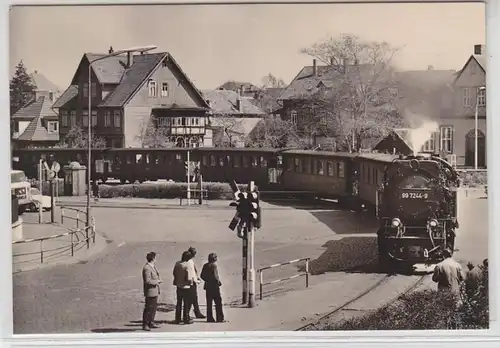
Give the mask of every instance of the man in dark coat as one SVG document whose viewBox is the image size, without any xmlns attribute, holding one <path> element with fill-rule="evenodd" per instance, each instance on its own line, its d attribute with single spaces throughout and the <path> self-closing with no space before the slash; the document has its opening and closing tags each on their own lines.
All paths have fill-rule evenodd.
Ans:
<svg viewBox="0 0 500 348">
<path fill-rule="evenodd" d="M 143 312 L 143 330 L 148 331 L 152 328 L 159 328 L 153 324 L 153 322 L 155 317 L 157 305 L 157 300 L 160 293 L 159 285 L 162 282 L 158 271 L 155 265 L 156 252 L 151 252 L 147 254 L 147 262 L 144 266 L 142 271 L 143 281 L 143 289 L 145 300 L 145 306 Z"/>
<path fill-rule="evenodd" d="M 225 322 L 224 318 L 221 295 L 220 290 L 221 282 L 218 274 L 217 259 L 217 255 L 214 253 L 210 253 L 208 257 L 208 262 L 204 264 L 201 274 L 201 279 L 205 282 L 204 287 L 206 292 L 207 310 L 207 322 L 215 322 L 213 317 L 212 306 L 212 302 L 215 302 L 216 318 L 216 322 Z"/>
<path fill-rule="evenodd" d="M 191 295 L 192 303 L 196 319 L 205 319 L 206 317 L 201 312 L 198 301 L 197 284 L 200 283 L 199 276 L 197 269 L 194 262 L 194 256 L 195 258 L 197 252 L 196 248 L 192 247 L 191 246 L 188 250 L 191 256 L 190 262 L 192 267 L 193 268 L 196 275 L 196 280 L 191 287 L 191 291 L 192 291 Z"/>
</svg>

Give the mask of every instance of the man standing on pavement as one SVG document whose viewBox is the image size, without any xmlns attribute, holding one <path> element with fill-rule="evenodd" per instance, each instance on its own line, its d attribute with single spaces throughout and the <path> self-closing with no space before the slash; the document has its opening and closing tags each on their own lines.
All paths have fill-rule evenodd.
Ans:
<svg viewBox="0 0 500 348">
<path fill-rule="evenodd" d="M 191 285 L 197 280 L 196 275 L 191 263 L 188 262 L 191 258 L 191 254 L 186 250 L 182 255 L 181 260 L 175 264 L 173 271 L 173 285 L 177 287 L 176 295 L 177 299 L 175 317 L 175 323 L 180 325 L 181 319 L 181 311 L 182 313 L 182 321 L 186 324 L 192 324 L 193 322 L 189 317 L 192 301 L 192 294 Z"/>
<path fill-rule="evenodd" d="M 201 282 L 194 262 L 194 258 L 197 252 L 196 248 L 192 247 L 190 247 L 187 251 L 191 254 L 191 258 L 189 262 L 191 263 L 192 267 L 194 270 L 196 276 L 196 280 L 193 284 L 191 288 L 192 292 L 192 296 L 194 312 L 197 319 L 204 319 L 207 317 L 206 316 L 202 314 L 199 307 L 197 289 L 197 285 Z"/>
<path fill-rule="evenodd" d="M 438 291 L 449 291 L 456 296 L 460 296 L 460 284 L 464 279 L 461 265 L 457 262 L 451 257 L 452 253 L 450 249 L 446 248 L 444 251 L 445 259 L 439 263 L 435 266 L 434 273 L 432 279 L 434 282 L 438 283 Z"/>
<path fill-rule="evenodd" d="M 143 312 L 143 330 L 148 331 L 152 328 L 159 328 L 153 322 L 155 317 L 158 297 L 160 293 L 159 285 L 162 282 L 158 271 L 155 265 L 156 252 L 151 252 L 146 255 L 147 262 L 144 266 L 142 271 L 143 281 L 143 289 L 145 300 L 145 306 Z"/>
<path fill-rule="evenodd" d="M 215 322 L 213 317 L 212 306 L 212 302 L 215 302 L 216 318 L 216 322 L 225 322 L 224 318 L 221 295 L 220 290 L 221 282 L 218 274 L 217 259 L 217 255 L 214 253 L 210 253 L 208 257 L 208 262 L 204 264 L 201 274 L 201 279 L 205 282 L 204 287 L 206 292 L 207 310 L 207 322 Z"/>
</svg>

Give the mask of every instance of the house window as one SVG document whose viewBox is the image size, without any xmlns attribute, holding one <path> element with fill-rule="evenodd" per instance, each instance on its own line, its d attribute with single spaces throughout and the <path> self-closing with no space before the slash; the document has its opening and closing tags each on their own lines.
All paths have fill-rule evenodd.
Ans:
<svg viewBox="0 0 500 348">
<path fill-rule="evenodd" d="M 471 100 L 470 89 L 468 88 L 463 88 L 463 106 L 466 107 L 470 107 L 471 105 Z"/>
<path fill-rule="evenodd" d="M 76 115 L 76 111 L 71 111 L 70 114 L 70 127 L 75 127 L 77 123 Z"/>
<path fill-rule="evenodd" d="M 120 128 L 121 126 L 121 119 L 120 110 L 115 110 L 114 113 L 114 127 L 116 128 Z"/>
<path fill-rule="evenodd" d="M 296 110 L 292 110 L 290 114 L 290 120 L 293 124 L 297 124 L 297 112 Z"/>
<path fill-rule="evenodd" d="M 169 118 L 165 117 L 162 117 L 158 118 L 158 127 L 164 127 L 168 126 L 168 124 Z"/>
<path fill-rule="evenodd" d="M 168 97 L 168 83 L 164 82 L 162 83 L 161 96 L 164 97 Z"/>
<path fill-rule="evenodd" d="M 86 81 L 83 85 L 83 96 L 84 98 L 88 98 L 88 88 L 89 86 L 87 82 Z"/>
<path fill-rule="evenodd" d="M 94 99 L 97 95 L 97 84 L 94 82 L 92 82 L 91 87 L 91 94 Z"/>
<path fill-rule="evenodd" d="M 104 126 L 106 127 L 110 127 L 111 125 L 111 112 L 109 111 L 105 111 L 104 122 Z"/>
<path fill-rule="evenodd" d="M 61 123 L 63 127 L 68 127 L 68 112 L 66 111 L 61 111 Z"/>
<path fill-rule="evenodd" d="M 87 127 L 88 127 L 88 111 L 86 110 L 84 111 L 82 111 L 82 126 Z"/>
<path fill-rule="evenodd" d="M 450 126 L 440 127 L 440 137 L 441 151 L 448 153 L 454 152 L 453 151 L 453 127 Z"/>
<path fill-rule="evenodd" d="M 155 97 L 157 96 L 156 85 L 156 81 L 152 80 L 149 80 L 148 83 L 149 97 Z"/>
<path fill-rule="evenodd" d="M 485 106 L 486 102 L 486 93 L 485 89 L 481 89 L 479 88 L 477 89 L 478 97 L 478 106 Z"/>
<path fill-rule="evenodd" d="M 97 126 L 97 111 L 95 110 L 93 111 L 92 112 L 92 118 L 91 123 L 92 121 L 92 126 L 95 127 Z"/>
<path fill-rule="evenodd" d="M 437 133 L 433 133 L 430 139 L 425 142 L 422 148 L 422 151 L 425 152 L 434 152 L 435 150 L 435 142 L 436 144 Z"/>
<path fill-rule="evenodd" d="M 51 133 L 57 133 L 58 131 L 58 122 L 56 121 L 49 121 L 48 124 L 48 132 Z"/>
</svg>

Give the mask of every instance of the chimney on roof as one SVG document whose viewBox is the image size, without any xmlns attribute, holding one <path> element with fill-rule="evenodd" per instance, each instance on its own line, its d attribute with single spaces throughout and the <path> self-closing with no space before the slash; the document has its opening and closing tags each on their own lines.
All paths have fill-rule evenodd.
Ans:
<svg viewBox="0 0 500 348">
<path fill-rule="evenodd" d="M 242 112 L 242 106 L 241 99 L 239 96 L 236 101 L 236 107 L 239 112 Z"/>
<path fill-rule="evenodd" d="M 485 53 L 486 47 L 487 46 L 483 45 L 477 44 L 478 45 L 474 45 L 474 54 L 477 55 L 481 55 Z"/>
<path fill-rule="evenodd" d="M 37 74 L 39 72 L 36 70 L 34 70 L 34 73 Z"/>
<path fill-rule="evenodd" d="M 127 59 L 126 68 L 129 68 L 132 64 L 132 52 L 127 52 Z"/>
<path fill-rule="evenodd" d="M 112 46 L 110 46 L 108 53 L 110 54 L 114 53 L 114 50 Z"/>
<path fill-rule="evenodd" d="M 313 76 L 316 76 L 317 74 L 317 63 L 316 59 L 313 59 Z"/>
</svg>

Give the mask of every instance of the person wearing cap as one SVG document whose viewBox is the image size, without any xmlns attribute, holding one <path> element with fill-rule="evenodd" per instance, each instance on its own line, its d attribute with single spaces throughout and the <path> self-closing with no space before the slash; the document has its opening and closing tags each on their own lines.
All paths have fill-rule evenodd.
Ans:
<svg viewBox="0 0 500 348">
<path fill-rule="evenodd" d="M 456 295 L 460 295 L 460 284 L 464 279 L 462 268 L 460 264 L 452 258 L 452 252 L 449 248 L 445 248 L 444 253 L 445 259 L 436 265 L 434 271 L 433 275 L 432 280 L 438 284 L 438 291 L 449 291 Z"/>
<path fill-rule="evenodd" d="M 189 262 L 191 255 L 188 251 L 184 251 L 182 255 L 181 260 L 176 263 L 173 270 L 173 285 L 177 287 L 176 294 L 177 299 L 175 315 L 175 324 L 181 324 L 181 311 L 182 313 L 182 321 L 186 324 L 191 324 L 194 322 L 190 319 L 189 314 L 192 303 L 192 293 L 191 286 L 197 280 L 194 270 Z"/>
<path fill-rule="evenodd" d="M 143 289 L 145 300 L 145 306 L 143 312 L 143 330 L 148 331 L 152 328 L 157 328 L 159 327 L 153 324 L 156 312 L 157 304 L 157 300 L 160 293 L 160 288 L 159 286 L 162 282 L 158 271 L 155 265 L 156 254 L 155 252 L 151 252 L 146 255 L 147 262 L 144 266 L 142 271 L 143 281 Z"/>
<path fill-rule="evenodd" d="M 194 256 L 195 258 L 197 252 L 196 248 L 192 247 L 189 247 L 188 251 L 191 255 L 191 259 L 189 260 L 190 266 L 194 271 L 196 278 L 196 279 L 191 288 L 192 292 L 192 302 L 195 315 L 196 319 L 204 319 L 207 317 L 206 316 L 202 314 L 200 309 L 199 306 L 198 299 L 197 286 L 201 281 L 198 274 L 196 266 L 194 262 Z"/>
<path fill-rule="evenodd" d="M 210 253 L 208 257 L 208 262 L 204 264 L 203 269 L 202 267 L 201 277 L 205 283 L 204 288 L 206 292 L 207 310 L 207 322 L 225 322 L 224 318 L 221 295 L 220 290 L 221 282 L 218 274 L 217 259 L 217 255 L 214 253 Z M 213 317 L 212 304 L 215 301 L 216 319 L 215 321 Z"/>
</svg>

